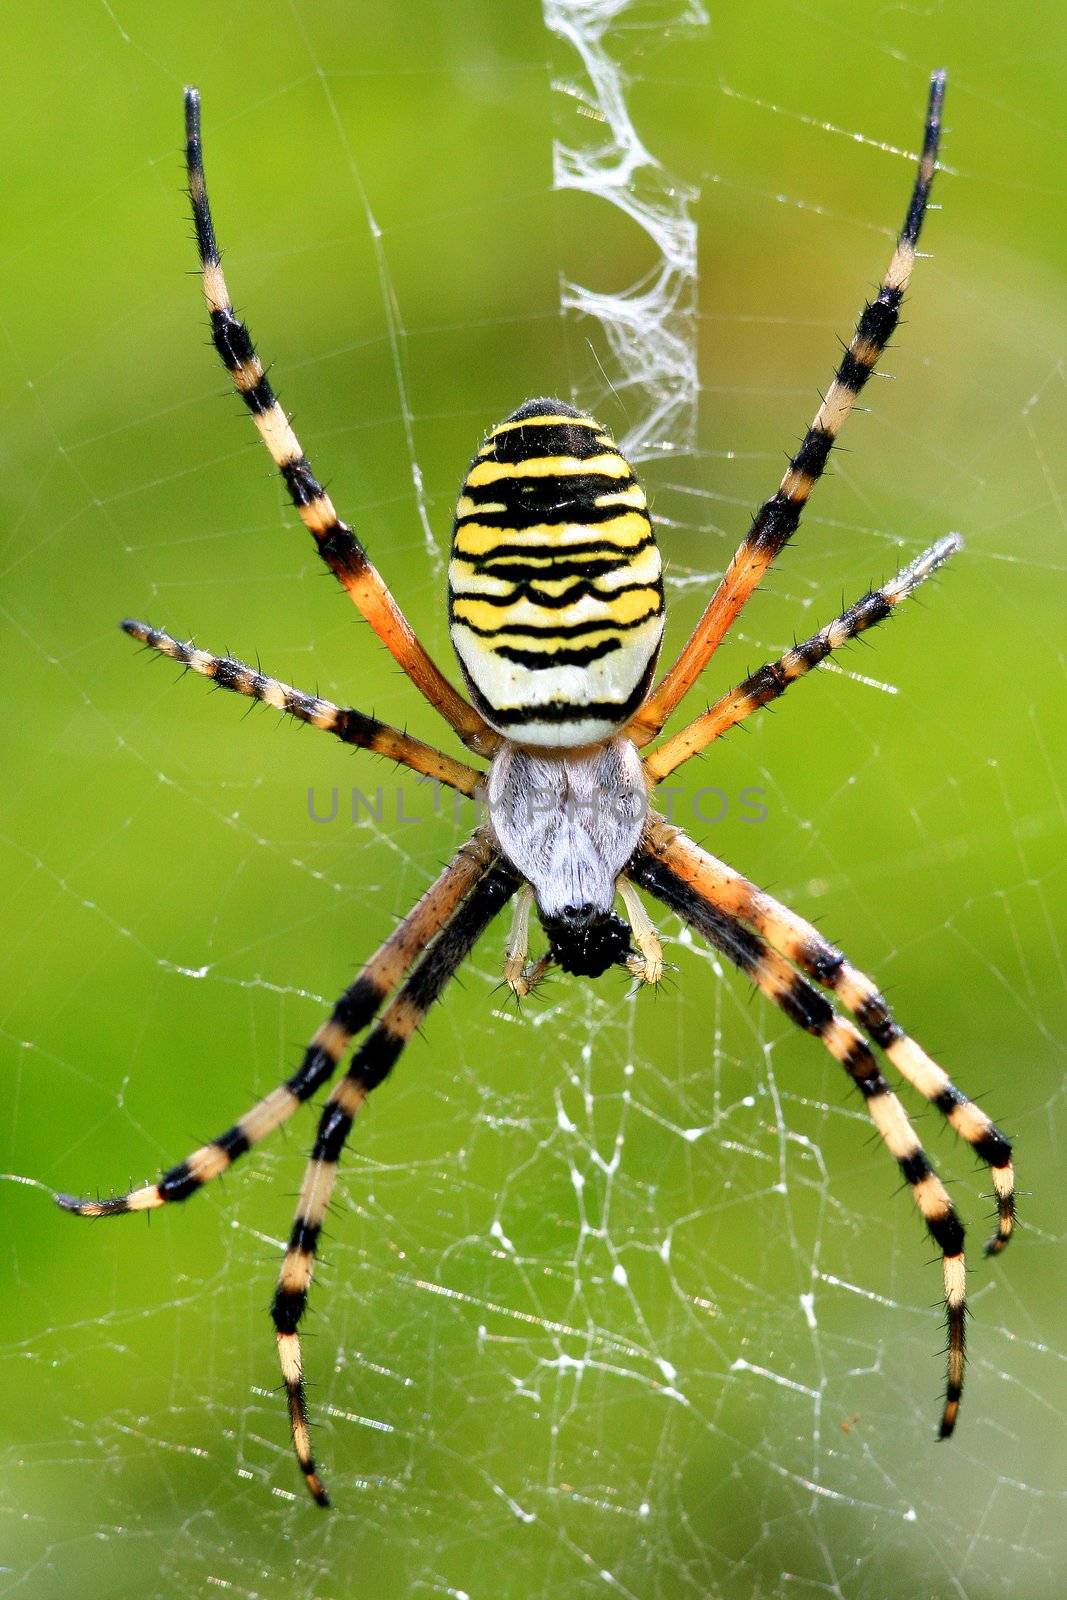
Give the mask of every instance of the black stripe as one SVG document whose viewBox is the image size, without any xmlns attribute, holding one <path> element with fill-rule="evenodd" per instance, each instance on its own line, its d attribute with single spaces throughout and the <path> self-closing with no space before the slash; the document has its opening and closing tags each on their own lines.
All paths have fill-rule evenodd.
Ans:
<svg viewBox="0 0 1067 1600">
<path fill-rule="evenodd" d="M 733 919 L 716 911 L 667 866 L 649 854 L 639 853 L 626 867 L 627 875 L 662 901 L 749 976 L 755 978 L 768 951 L 764 938 Z M 836 1015 L 827 999 L 796 973 L 790 990 L 774 999 L 792 1022 L 820 1037 Z M 853 1040 L 843 1065 L 867 1101 L 890 1092 L 865 1041 L 857 1036 Z"/>
<path fill-rule="evenodd" d="M 472 521 L 491 527 L 528 526 L 534 523 L 572 521 L 600 521 L 632 511 L 641 516 L 645 508 L 621 503 L 598 506 L 595 502 L 600 497 L 633 489 L 635 482 L 632 477 L 617 477 L 596 473 L 585 473 L 509 479 L 473 486 L 465 481 L 460 492 L 477 506 L 503 504 L 507 511 L 465 512 L 456 521 L 460 527 Z"/>
<path fill-rule="evenodd" d="M 452 919 L 444 928 L 407 981 L 401 993 L 422 1012 L 431 1006 L 489 924 L 518 888 L 520 880 L 513 868 L 504 861 L 498 861 L 477 883 Z"/>
<path fill-rule="evenodd" d="M 278 1334 L 292 1334 L 296 1332 L 307 1302 L 307 1290 L 295 1291 L 280 1287 L 276 1289 L 272 1302 L 271 1313 Z"/>
<path fill-rule="evenodd" d="M 191 175 L 197 173 L 203 182 L 203 169 L 200 126 L 200 103 L 199 94 L 195 89 L 187 88 L 184 97 L 187 172 Z M 199 252 L 203 262 L 218 263 L 218 254 L 205 187 L 203 203 L 193 203 L 193 214 Z"/>
<path fill-rule="evenodd" d="M 232 658 L 226 657 L 220 657 L 215 659 L 212 677 L 217 686 L 229 689 L 235 690 L 242 673 L 242 664 Z"/>
<path fill-rule="evenodd" d="M 913 246 L 917 243 L 927 205 L 940 140 L 942 107 L 946 80 L 944 70 L 932 74 L 925 125 L 922 159 L 931 163 L 931 175 L 928 182 L 923 181 L 921 169 L 916 181 L 901 237 Z"/>
<path fill-rule="evenodd" d="M 992 1167 L 1003 1167 L 1010 1162 L 1012 1155 L 1012 1144 L 995 1126 L 991 1126 L 986 1132 L 972 1142 L 972 1146 L 979 1158 Z"/>
<path fill-rule="evenodd" d="M 962 1252 L 965 1240 L 965 1230 L 960 1219 L 951 1207 L 943 1216 L 932 1218 L 924 1217 L 928 1231 L 946 1256 L 956 1256 Z"/>
<path fill-rule="evenodd" d="M 335 574 L 343 574 L 356 578 L 366 571 L 368 564 L 366 553 L 346 525 L 338 520 L 324 534 L 315 536 L 319 554 Z"/>
<path fill-rule="evenodd" d="M 491 921 L 519 885 L 519 877 L 510 866 L 500 861 L 478 881 L 451 920 L 439 933 L 405 984 L 397 1000 L 405 1000 L 421 1014 L 429 1009 Z M 369 1036 L 354 1056 L 347 1075 L 369 1092 L 380 1085 L 389 1075 L 407 1040 L 390 1032 L 381 1024 Z"/>
<path fill-rule="evenodd" d="M 298 1215 L 294 1222 L 289 1239 L 289 1249 L 313 1254 L 316 1250 L 322 1227 L 321 1223 L 314 1223 Z"/>
<path fill-rule="evenodd" d="M 685 921 L 689 923 L 747 975 L 751 976 L 758 970 L 767 948 L 760 936 L 712 908 L 688 885 L 666 865 L 647 853 L 638 853 L 626 868 L 627 876 L 654 895 Z"/>
<path fill-rule="evenodd" d="M 212 1142 L 228 1156 L 231 1162 L 244 1155 L 251 1147 L 251 1140 L 236 1123 Z"/>
<path fill-rule="evenodd" d="M 580 705 L 566 702 L 554 702 L 543 705 L 532 705 L 512 710 L 498 710 L 482 700 L 486 710 L 496 722 L 505 726 L 524 725 L 534 723 L 551 725 L 595 719 L 622 722 L 628 714 L 624 705 L 613 701 L 586 702 Z"/>
<path fill-rule="evenodd" d="M 531 417 L 557 415 L 576 418 L 588 415 L 558 397 L 542 396 L 529 398 L 511 413 L 503 419 L 504 423 L 519 422 Z"/>
<path fill-rule="evenodd" d="M 842 387 L 855 394 L 860 392 L 870 377 L 872 369 L 871 364 L 859 362 L 850 350 L 845 353 L 836 372 L 835 381 Z"/>
<path fill-rule="evenodd" d="M 493 725 L 504 729 L 511 727 L 521 729 L 532 724 L 545 725 L 562 725 L 594 719 L 607 721 L 622 726 L 645 699 L 655 669 L 658 649 L 652 653 L 640 681 L 623 701 L 591 701 L 580 704 L 565 702 L 510 708 L 497 708 L 489 703 L 469 674 L 461 658 L 460 663 L 466 685 L 476 707 Z"/>
<path fill-rule="evenodd" d="M 844 963 L 844 956 L 841 952 L 817 936 L 812 935 L 805 940 L 798 958 L 798 963 L 808 975 L 820 983 L 832 987 Z"/>
<path fill-rule="evenodd" d="M 828 640 L 820 633 L 794 647 L 795 654 L 803 664 L 806 670 L 812 670 L 832 653 L 832 647 Z"/>
<path fill-rule="evenodd" d="M 590 553 L 571 559 L 570 549 L 534 551 L 527 560 L 516 555 L 499 555 L 494 551 L 491 555 L 472 557 L 457 551 L 453 552 L 454 558 L 475 566 L 475 575 L 496 578 L 502 581 L 553 581 L 572 577 L 598 579 L 626 569 L 632 564 L 634 556 L 654 542 L 650 536 L 634 547 L 598 546 L 603 554 Z"/>
<path fill-rule="evenodd" d="M 931 1175 L 933 1170 L 927 1157 L 921 1149 L 917 1149 L 913 1153 L 898 1159 L 898 1165 L 905 1180 L 913 1187 Z"/>
<path fill-rule="evenodd" d="M 309 1046 L 300 1067 L 286 1082 L 286 1086 L 299 1102 L 305 1103 L 331 1075 L 337 1066 L 337 1060 L 319 1046 Z"/>
<path fill-rule="evenodd" d="M 210 321 L 213 344 L 223 362 L 231 373 L 256 359 L 256 353 L 249 331 L 236 315 L 230 306 L 210 311 Z"/>
<path fill-rule="evenodd" d="M 618 517 L 639 517 L 651 527 L 654 521 L 645 506 L 630 506 L 617 502 L 612 506 L 595 506 L 591 504 L 566 504 L 562 506 L 533 506 L 524 501 L 502 510 L 474 510 L 454 519 L 453 528 L 457 531 L 473 525 L 483 528 L 492 528 L 500 533 L 518 532 L 544 524 L 545 528 L 597 528 L 601 523 L 612 522 Z M 499 501 L 502 496 L 486 494 L 486 501 Z"/>
<path fill-rule="evenodd" d="M 331 1101 L 323 1108 L 310 1158 L 333 1163 L 338 1159 L 353 1122 L 353 1117 L 335 1101 Z"/>
<path fill-rule="evenodd" d="M 360 712 L 354 708 L 347 708 L 342 711 L 341 721 L 333 731 L 342 741 L 362 747 L 370 747 L 380 735 L 386 726 L 377 719 Z"/>
<path fill-rule="evenodd" d="M 534 650 L 524 650 L 518 646 L 506 645 L 493 646 L 493 653 L 502 659 L 523 666 L 532 671 L 548 671 L 564 666 L 586 666 L 622 648 L 622 642 L 617 639 L 606 639 L 594 645 L 553 650 L 550 654 Z"/>
<path fill-rule="evenodd" d="M 253 415 L 261 415 L 271 410 L 276 403 L 276 397 L 265 374 L 251 389 L 238 389 L 238 394 Z"/>
<path fill-rule="evenodd" d="M 868 1050 L 868 1059 L 872 1069 L 866 1073 L 851 1073 L 865 1101 L 869 1101 L 891 1093 L 889 1084 L 879 1071 L 874 1063 L 874 1059 Z"/>
<path fill-rule="evenodd" d="M 402 1053 L 406 1040 L 389 1032 L 385 1027 L 379 1026 L 370 1035 L 358 1051 L 349 1069 L 348 1076 L 369 1091 L 379 1086 L 389 1075 L 396 1061 Z"/>
<path fill-rule="evenodd" d="M 283 464 L 280 471 L 293 502 L 298 507 L 305 506 L 324 496 L 324 489 L 314 475 L 306 457 L 302 455 L 297 460 Z"/>
<path fill-rule="evenodd" d="M 740 684 L 735 692 L 743 694 L 757 705 L 765 705 L 785 692 L 789 682 L 782 667 L 776 662 L 766 664 L 758 669 Z"/>
<path fill-rule="evenodd" d="M 789 1019 L 809 1033 L 821 1037 L 833 1022 L 835 1014 L 833 1008 L 825 998 L 799 975 L 795 975 L 789 989 L 775 997 L 782 1010 Z"/>
<path fill-rule="evenodd" d="M 509 428 L 507 432 L 486 439 L 486 446 L 492 446 L 492 453 L 479 456 L 471 463 L 471 469 L 482 462 L 491 461 L 503 464 L 513 464 L 541 458 L 567 456 L 581 460 L 615 450 L 615 445 L 601 443 L 602 430 L 583 425 L 551 424 L 535 424 L 527 428 Z"/>
<path fill-rule="evenodd" d="M 842 618 L 851 637 L 880 623 L 890 616 L 894 608 L 886 599 L 882 591 L 872 591 L 858 601 L 843 614 Z"/>
<path fill-rule="evenodd" d="M 183 1161 L 163 1175 L 159 1182 L 158 1187 L 164 1200 L 168 1202 L 185 1200 L 201 1186 L 201 1180 L 193 1176 L 187 1162 Z"/>
<path fill-rule="evenodd" d="M 472 564 L 480 575 L 508 576 L 524 569 L 509 563 L 545 562 L 545 566 L 531 568 L 532 576 L 563 576 L 571 565 L 576 572 L 588 572 L 593 562 L 602 561 L 609 564 L 607 570 L 628 565 L 634 557 L 655 543 L 654 535 L 649 534 L 631 543 L 617 544 L 604 539 L 578 543 L 537 545 L 516 545 L 498 544 L 482 554 L 471 554 L 454 545 L 452 553 L 455 559 Z M 562 529 L 576 525 L 569 522 L 560 524 Z"/>
<path fill-rule="evenodd" d="M 817 478 L 822 474 L 834 442 L 833 436 L 826 428 L 810 428 L 799 450 L 793 458 L 790 464 L 793 470 Z"/>
<path fill-rule="evenodd" d="M 452 586 L 449 592 L 454 601 L 473 601 L 502 609 L 512 606 L 524 598 L 543 610 L 563 610 L 587 597 L 602 602 L 612 602 L 617 596 L 645 591 L 657 594 L 662 602 L 662 585 L 658 580 L 626 583 L 606 589 L 599 588 L 593 580 L 578 578 L 571 587 L 558 594 L 553 595 L 544 593 L 535 582 L 522 581 L 513 583 L 506 594 L 489 593 Z M 557 574 L 542 576 L 541 582 L 556 582 Z"/>
<path fill-rule="evenodd" d="M 883 286 L 875 300 L 867 304 L 857 326 L 857 338 L 867 341 L 880 352 L 884 349 L 897 326 L 903 295 L 898 287 Z"/>
<path fill-rule="evenodd" d="M 586 620 L 574 623 L 546 623 L 502 622 L 495 626 L 484 627 L 473 623 L 461 614 L 457 614 L 456 605 L 466 597 L 456 597 L 455 604 L 450 596 L 449 622 L 465 628 L 477 636 L 492 639 L 515 635 L 552 640 L 558 638 L 579 639 L 588 635 L 607 631 L 626 632 L 640 627 L 662 613 L 662 595 L 645 613 L 635 619 L 619 622 L 610 617 Z"/>
<path fill-rule="evenodd" d="M 631 471 L 621 475 L 597 471 L 577 473 L 552 473 L 500 478 L 483 484 L 472 485 L 465 479 L 461 492 L 475 501 L 502 502 L 520 508 L 539 506 L 554 509 L 569 505 L 592 505 L 597 498 L 606 494 L 632 489 L 636 483 Z"/>
<path fill-rule="evenodd" d="M 894 1021 L 883 996 L 877 991 L 866 998 L 856 1011 L 857 1020 L 878 1046 L 884 1050 L 904 1036 L 903 1031 Z"/>
<path fill-rule="evenodd" d="M 384 998 L 385 991 L 367 975 L 361 973 L 335 1004 L 330 1019 L 352 1036 L 368 1024 Z"/>
<path fill-rule="evenodd" d="M 781 550 L 798 526 L 803 508 L 803 502 L 788 497 L 780 490 L 761 507 L 754 518 L 745 542 L 746 547 L 775 555 Z"/>
</svg>

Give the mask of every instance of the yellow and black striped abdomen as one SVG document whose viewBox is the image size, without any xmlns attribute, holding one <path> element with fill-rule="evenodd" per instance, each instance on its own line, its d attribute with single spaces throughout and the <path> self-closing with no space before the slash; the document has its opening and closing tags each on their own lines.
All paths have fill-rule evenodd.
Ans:
<svg viewBox="0 0 1067 1600">
<path fill-rule="evenodd" d="M 579 745 L 608 738 L 622 726 L 647 694 L 664 627 L 661 564 L 644 495 L 631 468 L 600 424 L 557 399 L 536 399 L 529 401 L 493 430 L 471 465 L 457 504 L 449 577 L 449 614 L 452 640 L 475 704 L 492 726 L 513 740 L 540 745 Z"/>
</svg>

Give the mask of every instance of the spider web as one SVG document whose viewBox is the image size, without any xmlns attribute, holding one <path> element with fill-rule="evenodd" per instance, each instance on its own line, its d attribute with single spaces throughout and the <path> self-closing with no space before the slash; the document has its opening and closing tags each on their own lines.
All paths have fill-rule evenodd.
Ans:
<svg viewBox="0 0 1067 1600">
<path fill-rule="evenodd" d="M 17 22 L 22 77 L 6 102 L 11 197 L 2 259 L 7 531 L 2 612 L 9 704 L 2 848 L 8 980 L 3 1019 L 7 1306 L 0 1596 L 472 1596 L 987 1598 L 1062 1594 L 1066 1345 L 1062 1333 L 1063 820 L 1064 326 L 1061 288 L 1064 22 L 1052 8 L 952 18 L 820 2 L 708 16 L 680 0 L 508 7 L 195 4 L 175 19 L 112 3 Z M 559 392 L 595 409 L 642 461 L 669 565 L 670 642 L 678 645 L 814 406 L 814 389 L 886 259 L 906 191 L 929 67 L 951 69 L 947 163 L 901 339 L 800 534 L 715 661 L 715 691 L 816 626 L 935 537 L 959 528 L 967 549 L 907 613 L 678 778 L 673 819 L 809 915 L 881 981 L 906 1024 L 1019 1140 L 1025 1231 L 1004 1259 L 973 1265 L 970 1381 L 956 1440 L 934 1447 L 940 1380 L 939 1274 L 908 1201 L 834 1064 L 666 918 L 670 982 L 634 998 L 622 978 L 552 982 L 518 1014 L 498 988 L 503 931 L 488 936 L 355 1132 L 313 1297 L 306 1347 L 330 1516 L 307 1505 L 291 1459 L 266 1310 L 310 1135 L 305 1116 L 188 1207 L 89 1230 L 50 1209 L 49 1190 L 122 1187 L 178 1158 L 288 1073 L 326 1006 L 462 838 L 470 817 L 408 779 L 136 658 L 113 624 L 129 611 L 438 740 L 440 730 L 320 571 L 203 342 L 195 281 L 186 281 L 177 133 L 181 83 L 201 83 L 209 176 L 232 284 L 312 457 L 438 659 L 447 660 L 441 572 L 455 486 L 483 427 L 531 394 Z M 989 1209 L 986 1178 L 929 1113 L 916 1122 L 978 1244 Z"/>
</svg>

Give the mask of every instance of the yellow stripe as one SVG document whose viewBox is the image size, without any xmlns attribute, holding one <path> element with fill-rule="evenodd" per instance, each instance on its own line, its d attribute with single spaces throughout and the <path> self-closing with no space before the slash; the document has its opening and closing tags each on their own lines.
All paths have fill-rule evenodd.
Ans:
<svg viewBox="0 0 1067 1600">
<path fill-rule="evenodd" d="M 192 1153 L 187 1159 L 186 1164 L 190 1175 L 200 1183 L 206 1183 L 228 1168 L 231 1163 L 229 1155 L 216 1145 L 209 1144 Z"/>
<path fill-rule="evenodd" d="M 491 527 L 475 522 L 456 528 L 454 550 L 460 556 L 479 556 L 489 554 L 502 545 L 532 546 L 534 553 L 550 561 L 567 550 L 568 545 L 605 542 L 623 552 L 649 537 L 650 529 L 647 519 L 635 512 L 627 512 L 604 523 L 584 524 L 579 522 L 562 524 L 539 524 L 521 529 Z M 546 544 L 554 548 L 545 551 Z"/>
<path fill-rule="evenodd" d="M 514 628 L 507 639 L 497 642 L 479 637 L 475 640 L 476 647 L 482 651 L 491 654 L 500 649 L 510 647 L 549 658 L 564 650 L 592 648 L 608 639 L 618 640 L 618 632 L 607 625 L 594 632 L 584 634 L 578 639 L 525 633 L 518 627 Z M 463 627 L 462 619 L 457 619 L 454 626 Z"/>
<path fill-rule="evenodd" d="M 540 622 L 559 624 L 560 628 L 585 621 L 601 624 L 604 629 L 642 620 L 658 609 L 660 598 L 657 590 L 643 587 L 612 598 L 598 599 L 591 603 L 585 598 L 559 611 L 537 606 L 536 602 L 521 600 L 510 606 L 499 607 L 477 598 L 457 597 L 454 603 L 455 620 L 492 632 L 521 630 L 525 627 L 534 627 Z M 554 639 L 564 642 L 561 635 L 552 635 Z"/>
<path fill-rule="evenodd" d="M 448 568 L 448 578 L 451 589 L 457 595 L 495 596 L 504 599 L 516 594 L 520 584 L 533 590 L 531 598 L 534 603 L 565 594 L 570 590 L 592 585 L 593 598 L 610 599 L 621 587 L 636 584 L 652 586 L 658 583 L 662 570 L 661 556 L 653 543 L 637 551 L 618 550 L 610 566 L 591 574 L 580 571 L 553 577 L 559 557 L 559 552 L 539 557 L 533 576 L 517 578 L 509 572 L 509 564 L 513 561 L 523 568 L 531 558 L 518 555 L 498 558 L 501 564 L 489 570 L 484 562 L 453 555 Z"/>
<path fill-rule="evenodd" d="M 272 1091 L 238 1122 L 238 1126 L 251 1145 L 257 1143 L 295 1112 L 300 1103 L 295 1094 L 284 1085 Z"/>
<path fill-rule="evenodd" d="M 515 421 L 509 421 L 496 426 L 490 434 L 490 439 L 517 429 L 533 426 L 582 426 L 603 432 L 601 424 L 589 417 L 576 417 L 557 415 L 538 415 Z"/>
<path fill-rule="evenodd" d="M 516 582 L 503 574 L 485 575 L 472 563 L 453 560 L 449 567 L 449 582 L 457 597 L 469 597 L 479 595 L 497 596 L 503 599 L 515 593 Z M 536 587 L 531 601 L 535 605 L 541 600 L 564 595 L 568 589 L 583 586 L 586 580 L 576 574 L 553 580 L 548 577 L 549 567 L 544 575 L 529 581 Z"/>
<path fill-rule="evenodd" d="M 472 514 L 479 510 L 486 514 L 506 512 L 508 509 L 507 505 L 501 502 L 476 502 L 466 495 L 461 495 L 456 505 L 455 516 L 458 519 Z"/>
<path fill-rule="evenodd" d="M 514 463 L 481 462 L 473 467 L 466 480 L 466 486 L 479 487 L 505 480 L 554 476 L 572 476 L 595 474 L 616 478 L 625 478 L 631 475 L 630 465 L 615 452 L 607 452 L 581 460 L 571 456 L 547 456 Z"/>
<path fill-rule="evenodd" d="M 635 506 L 641 508 L 646 507 L 647 503 L 645 495 L 640 485 L 636 483 L 624 489 L 602 494 L 596 497 L 593 503 L 598 508 L 616 504 Z"/>
</svg>

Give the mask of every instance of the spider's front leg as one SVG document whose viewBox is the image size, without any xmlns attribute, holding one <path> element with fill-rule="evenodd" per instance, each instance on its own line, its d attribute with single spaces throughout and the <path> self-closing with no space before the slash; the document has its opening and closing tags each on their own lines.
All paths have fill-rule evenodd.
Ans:
<svg viewBox="0 0 1067 1600">
<path fill-rule="evenodd" d="M 946 73 L 938 70 L 931 78 L 921 155 L 905 220 L 892 258 L 875 299 L 865 307 L 832 382 L 776 493 L 760 508 L 683 651 L 656 688 L 632 715 L 626 731 L 642 747 L 658 734 L 685 694 L 691 689 L 737 617 L 799 525 L 802 512 L 826 466 L 831 451 L 857 399 L 898 325 L 903 298 L 909 282 L 937 163 Z"/>
<path fill-rule="evenodd" d="M 318 553 L 402 670 L 469 748 L 487 755 L 499 744 L 499 736 L 449 682 L 421 644 L 354 531 L 340 518 L 327 491 L 315 476 L 288 417 L 278 401 L 246 327 L 235 311 L 224 275 L 204 176 L 199 92 L 191 86 L 185 92 L 186 158 L 190 200 L 201 267 L 201 285 L 210 316 L 212 341 L 285 484 L 295 510 L 314 539 Z"/>
</svg>

